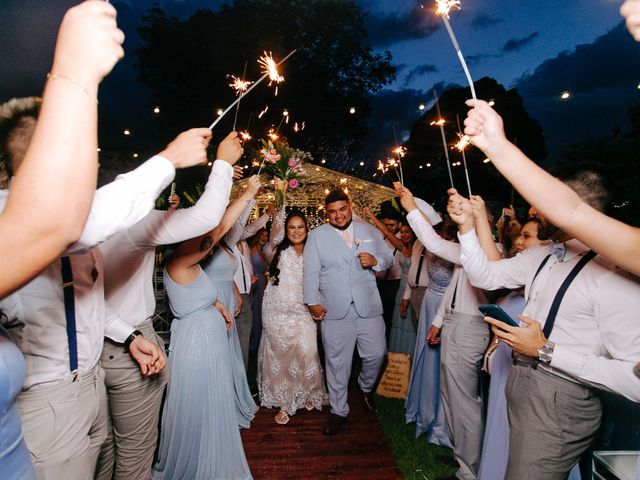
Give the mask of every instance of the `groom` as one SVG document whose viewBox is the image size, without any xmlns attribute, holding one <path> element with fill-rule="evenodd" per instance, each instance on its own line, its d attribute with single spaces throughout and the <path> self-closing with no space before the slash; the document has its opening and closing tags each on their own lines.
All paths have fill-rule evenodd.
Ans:
<svg viewBox="0 0 640 480">
<path fill-rule="evenodd" d="M 392 254 L 375 228 L 363 222 L 352 222 L 352 206 L 348 196 L 342 189 L 334 189 L 325 198 L 325 211 L 329 223 L 315 229 L 309 234 L 304 251 L 304 301 L 314 319 L 323 323 L 321 329 L 326 361 L 326 373 L 331 411 L 323 432 L 327 435 L 337 434 L 346 421 L 349 411 L 347 402 L 348 386 L 355 344 L 362 359 L 362 369 L 358 379 L 358 383 L 364 408 L 370 413 L 376 413 L 373 389 L 386 352 L 385 327 L 382 315 L 383 310 L 376 284 L 375 272 L 390 268 L 393 262 Z"/>
</svg>

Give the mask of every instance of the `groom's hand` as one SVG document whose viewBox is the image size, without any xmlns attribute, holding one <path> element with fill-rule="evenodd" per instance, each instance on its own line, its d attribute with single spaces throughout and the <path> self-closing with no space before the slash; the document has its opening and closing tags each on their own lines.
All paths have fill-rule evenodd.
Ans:
<svg viewBox="0 0 640 480">
<path fill-rule="evenodd" d="M 362 268 L 370 268 L 377 265 L 378 263 L 376 257 L 368 253 L 364 252 L 363 252 L 358 255 Z"/>
<path fill-rule="evenodd" d="M 324 319 L 326 313 L 326 309 L 321 305 L 308 305 L 308 309 L 311 314 L 313 319 L 317 321 L 320 321 Z"/>
</svg>

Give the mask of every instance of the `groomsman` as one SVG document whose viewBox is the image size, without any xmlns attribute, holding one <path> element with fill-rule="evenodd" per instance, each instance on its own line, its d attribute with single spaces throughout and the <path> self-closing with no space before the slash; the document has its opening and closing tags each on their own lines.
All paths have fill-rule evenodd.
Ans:
<svg viewBox="0 0 640 480">
<path fill-rule="evenodd" d="M 539 237 L 554 240 L 551 244 L 530 249 L 507 260 L 488 261 L 479 245 L 466 200 L 455 193 L 450 199 L 449 213 L 460 226 L 461 261 L 471 283 L 478 287 L 488 289 L 525 287 L 526 308 L 520 318 L 522 326 L 516 328 L 488 317 L 495 335 L 510 346 L 515 354 L 506 389 L 510 428 L 510 450 L 506 478 L 526 478 L 563 479 L 591 444 L 600 426 L 601 408 L 597 390 L 604 389 L 624 396 L 635 402 L 640 402 L 640 379 L 634 375 L 634 366 L 640 359 L 640 323 L 636 320 L 640 307 L 640 283 L 591 251 L 587 246 L 551 225 L 543 216 Z M 607 186 L 598 172 L 577 165 L 555 169 L 555 176 L 575 190 L 584 202 L 601 211 L 605 208 L 608 196 Z"/>
<path fill-rule="evenodd" d="M 386 352 L 385 333 L 382 305 L 375 281 L 375 272 L 388 269 L 393 263 L 393 256 L 376 229 L 362 222 L 352 222 L 353 214 L 350 199 L 342 189 L 335 189 L 328 194 L 325 200 L 325 211 L 329 223 L 315 229 L 309 234 L 304 251 L 304 301 L 314 319 L 321 322 L 321 331 L 325 353 L 326 371 L 331 411 L 323 431 L 326 436 L 339 433 L 350 413 L 347 401 L 348 387 L 355 345 L 362 360 L 362 369 L 358 378 L 358 383 L 364 408 L 371 413 L 376 413 L 373 389 Z"/>
</svg>

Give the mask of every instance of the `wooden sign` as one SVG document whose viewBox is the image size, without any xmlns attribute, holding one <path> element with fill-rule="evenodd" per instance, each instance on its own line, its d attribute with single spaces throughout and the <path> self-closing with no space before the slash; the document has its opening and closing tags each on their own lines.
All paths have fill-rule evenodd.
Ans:
<svg viewBox="0 0 640 480">
<path fill-rule="evenodd" d="M 406 399 L 407 395 L 410 377 L 410 355 L 402 353 L 392 352 L 387 353 L 387 365 L 376 391 L 377 394 L 386 397 L 391 398 Z"/>
</svg>

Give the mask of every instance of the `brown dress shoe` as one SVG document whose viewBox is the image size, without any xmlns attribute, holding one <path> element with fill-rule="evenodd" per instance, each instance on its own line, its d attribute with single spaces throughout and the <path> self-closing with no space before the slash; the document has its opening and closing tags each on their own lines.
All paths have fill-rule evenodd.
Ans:
<svg viewBox="0 0 640 480">
<path fill-rule="evenodd" d="M 334 435 L 338 434 L 343 426 L 347 422 L 347 417 L 343 417 L 332 413 L 330 413 L 323 430 L 323 435 Z"/>
<path fill-rule="evenodd" d="M 377 410 L 374 397 L 374 391 L 369 392 L 365 392 L 360 389 L 358 389 L 360 393 L 361 401 L 363 407 L 365 411 L 371 414 L 377 413 Z"/>
</svg>

